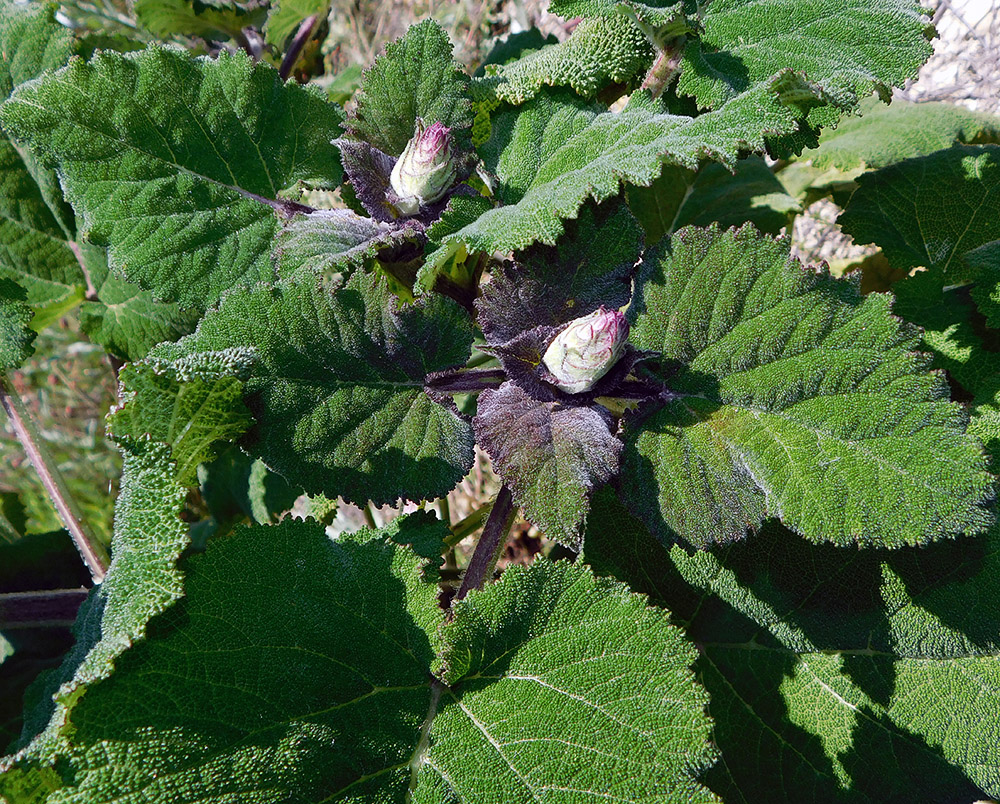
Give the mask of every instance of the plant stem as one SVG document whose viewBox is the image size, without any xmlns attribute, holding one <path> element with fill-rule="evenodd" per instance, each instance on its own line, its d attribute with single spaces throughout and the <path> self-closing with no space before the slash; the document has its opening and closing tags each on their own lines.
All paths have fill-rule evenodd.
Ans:
<svg viewBox="0 0 1000 804">
<path fill-rule="evenodd" d="M 679 72 L 682 53 L 681 37 L 666 46 L 657 56 L 641 85 L 642 89 L 649 90 L 653 98 L 658 98 L 670 85 Z"/>
<path fill-rule="evenodd" d="M 0 373 L 0 403 L 10 420 L 16 436 L 39 476 L 55 507 L 67 528 L 95 584 L 101 583 L 109 566 L 109 557 L 103 545 L 86 529 L 80 511 L 44 442 L 40 438 L 31 416 L 5 374 Z"/>
<path fill-rule="evenodd" d="M 444 393 L 452 393 L 475 392 L 498 386 L 507 378 L 504 369 L 468 369 L 465 370 L 440 372 L 427 378 L 426 385 L 429 390 Z"/>
<path fill-rule="evenodd" d="M 0 594 L 0 630 L 11 630 L 17 628 L 57 627 L 69 627 L 75 622 L 78 610 L 90 591 L 86 589 L 58 589 Z"/>
<path fill-rule="evenodd" d="M 471 559 L 459 590 L 456 594 L 454 600 L 462 600 L 471 590 L 480 588 L 492 573 L 516 513 L 511 494 L 507 486 L 502 486 L 494 502 L 479 542 Z"/>
<path fill-rule="evenodd" d="M 279 75 L 283 81 L 287 81 L 299 59 L 303 49 L 311 36 L 318 21 L 318 15 L 314 14 L 304 19 L 299 26 L 291 43 L 282 60 L 279 70 Z"/>
<path fill-rule="evenodd" d="M 490 501 L 469 514 L 459 522 L 450 527 L 451 533 L 445 540 L 446 545 L 453 547 L 480 528 L 492 509 L 494 502 Z"/>
<path fill-rule="evenodd" d="M 363 514 L 368 527 L 373 530 L 377 530 L 378 526 L 374 517 L 374 514 L 370 503 L 366 503 L 362 508 Z"/>
<path fill-rule="evenodd" d="M 450 527 L 451 523 L 451 518 L 450 505 L 447 497 L 441 497 L 438 502 L 439 511 L 441 515 L 441 520 Z"/>
</svg>

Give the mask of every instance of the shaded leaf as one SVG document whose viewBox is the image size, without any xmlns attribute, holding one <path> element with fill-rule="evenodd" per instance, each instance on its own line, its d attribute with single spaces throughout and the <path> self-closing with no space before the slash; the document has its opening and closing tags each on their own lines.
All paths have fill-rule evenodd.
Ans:
<svg viewBox="0 0 1000 804">
<path fill-rule="evenodd" d="M 329 140 L 339 132 L 340 112 L 308 89 L 282 82 L 276 71 L 262 64 L 252 64 L 244 54 L 221 54 L 218 60 L 197 60 L 177 51 L 157 47 L 131 54 L 98 53 L 90 62 L 75 61 L 62 71 L 18 91 L 0 110 L 4 125 L 17 139 L 26 141 L 50 164 L 58 164 L 66 195 L 81 217 L 86 238 L 107 248 L 111 267 L 163 300 L 198 307 L 209 305 L 230 287 L 273 277 L 269 256 L 278 221 L 274 207 L 285 209 L 277 194 L 299 181 L 335 185 L 340 179 L 339 159 Z M 95 117 L 95 107 L 106 111 Z"/>
<path fill-rule="evenodd" d="M 332 0 L 279 0 L 271 5 L 264 28 L 265 40 L 279 48 L 283 48 L 286 42 L 298 28 L 302 21 L 310 16 L 316 15 L 320 22 L 324 20 L 329 12 Z"/>
<path fill-rule="evenodd" d="M 260 7 L 253 8 L 233 2 L 213 3 L 202 3 L 195 0 L 134 0 L 133 9 L 136 19 L 140 26 L 162 40 L 178 35 L 195 36 L 210 40 L 227 40 L 235 37 L 244 28 L 251 26 L 260 27 L 264 20 L 264 9 Z"/>
<path fill-rule="evenodd" d="M 26 302 L 27 294 L 22 287 L 10 279 L 0 278 L 0 373 L 19 367 L 32 355 L 34 348 L 32 344 L 36 334 L 30 327 L 33 313 Z"/>
<path fill-rule="evenodd" d="M 636 347 L 662 352 L 664 361 L 680 366 L 665 382 L 680 398 L 627 426 L 623 481 L 641 516 L 662 539 L 678 537 L 697 545 L 739 538 L 771 515 L 813 541 L 874 543 L 892 548 L 985 529 L 994 519 L 986 508 L 995 493 L 978 443 L 965 432 L 967 420 L 960 406 L 947 402 L 948 388 L 942 376 L 926 371 L 930 358 L 915 352 L 920 335 L 890 314 L 888 296 L 871 295 L 862 300 L 853 286 L 805 269 L 788 258 L 788 243 L 763 237 L 748 226 L 734 231 L 684 229 L 671 239 L 672 253 L 646 259 L 652 271 L 643 288 L 643 303 L 631 333 Z"/>
<path fill-rule="evenodd" d="M 253 362 L 243 385 L 247 403 L 258 424 L 244 442 L 246 450 L 308 491 L 381 504 L 405 495 L 413 499 L 443 496 L 460 480 L 472 462 L 472 428 L 453 411 L 435 403 L 423 390 L 428 373 L 465 364 L 473 338 L 470 317 L 452 300 L 433 295 L 397 312 L 386 282 L 357 271 L 340 289 L 307 275 L 293 282 L 232 292 L 202 320 L 197 331 L 175 345 L 164 344 L 152 354 L 162 360 L 204 359 L 228 350 L 251 355 Z"/>
<path fill-rule="evenodd" d="M 617 474 L 622 444 L 612 432 L 613 421 L 609 413 L 598 405 L 578 405 L 540 401 L 529 396 L 520 386 L 508 381 L 496 390 L 488 389 L 481 392 L 474 424 L 477 441 L 490 455 L 495 471 L 510 489 L 515 503 L 523 509 L 526 517 L 548 536 L 561 543 L 576 546 L 588 508 L 588 497 L 591 491 Z"/>
<path fill-rule="evenodd" d="M 198 476 L 200 492 L 214 519 L 219 522 L 226 522 L 241 516 L 249 517 L 255 523 L 268 524 L 290 509 L 299 495 L 299 491 L 282 477 L 271 471 L 259 460 L 252 459 L 235 446 L 231 446 L 210 463 L 199 465 Z"/>
<path fill-rule="evenodd" d="M 624 11 L 633 13 L 639 19 L 651 26 L 664 29 L 664 35 L 678 35 L 694 28 L 692 18 L 698 11 L 697 4 L 687 0 L 653 0 L 653 2 L 640 2 L 636 0 L 552 0 L 550 11 L 563 17 L 586 16 L 598 16 L 611 17 L 621 15 Z"/>
</svg>

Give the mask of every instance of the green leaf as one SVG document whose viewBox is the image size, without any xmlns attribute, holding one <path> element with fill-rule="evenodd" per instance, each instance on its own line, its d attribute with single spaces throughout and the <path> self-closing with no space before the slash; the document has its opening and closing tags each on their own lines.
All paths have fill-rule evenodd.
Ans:
<svg viewBox="0 0 1000 804">
<path fill-rule="evenodd" d="M 266 42 L 282 49 L 289 38 L 296 31 L 303 20 L 310 16 L 316 15 L 319 22 L 325 20 L 330 10 L 331 0 L 279 0 L 271 5 L 264 30 Z"/>
<path fill-rule="evenodd" d="M 259 424 L 243 447 L 307 491 L 380 504 L 405 496 L 412 499 L 442 497 L 462 478 L 472 462 L 472 428 L 453 411 L 435 403 L 424 391 L 425 376 L 431 372 L 465 364 L 473 341 L 470 317 L 453 301 L 433 294 L 398 312 L 385 282 L 359 271 L 340 289 L 307 275 L 291 283 L 235 291 L 203 319 L 196 333 L 175 344 L 158 347 L 152 355 L 168 361 L 189 356 L 208 357 L 223 350 L 251 355 L 254 361 L 244 384 L 248 406 Z"/>
<path fill-rule="evenodd" d="M 697 545 L 737 539 L 772 515 L 810 540 L 897 547 L 985 529 L 994 519 L 985 507 L 995 494 L 979 444 L 965 433 L 967 420 L 960 406 L 948 402 L 945 378 L 926 371 L 930 358 L 915 352 L 920 335 L 891 315 L 888 296 L 874 294 L 862 299 L 854 286 L 804 268 L 788 258 L 789 242 L 762 237 L 748 225 L 738 231 L 684 229 L 671 239 L 671 252 L 645 258 L 651 268 L 632 335 L 636 347 L 658 351 L 674 369 L 665 383 L 679 397 L 627 426 L 622 482 L 641 516 L 662 539 L 680 538 Z"/>
<path fill-rule="evenodd" d="M 727 802 L 851 802 L 919 801 L 937 804 L 997 797 L 1000 786 L 1000 744 L 994 738 L 998 729 L 1000 594 L 1000 533 L 889 552 L 810 545 L 781 527 L 768 526 L 753 540 L 691 553 L 678 546 L 666 551 L 607 490 L 595 496 L 587 530 L 585 559 L 599 572 L 625 580 L 671 611 L 703 649 L 696 666 L 711 695 L 709 710 L 715 722 L 714 739 L 722 758 L 703 780 Z"/>
<path fill-rule="evenodd" d="M 665 614 L 651 609 L 623 585 L 595 578 L 586 568 L 539 559 L 529 568 L 510 566 L 498 583 L 468 596 L 455 607 L 453 620 L 445 629 L 439 670 L 448 687 L 443 690 L 429 734 L 429 745 L 418 765 L 414 801 L 426 804 L 447 801 L 505 802 L 617 800 L 655 803 L 715 801 L 694 777 L 710 763 L 709 724 L 702 711 L 706 700 L 687 667 L 697 653 L 669 623 Z"/>
<path fill-rule="evenodd" d="M 993 327 L 1000 324 L 1000 260 L 990 259 L 991 252 L 1000 253 L 1000 145 L 957 146 L 903 162 L 859 177 L 859 186 L 837 222 L 860 243 L 875 242 L 881 247 L 892 265 L 897 268 L 925 267 L 939 273 L 944 286 L 976 280 L 976 299 Z"/>
<path fill-rule="evenodd" d="M 661 113 L 659 105 L 641 94 L 634 95 L 631 103 L 622 113 L 600 112 L 555 93 L 550 97 L 540 95 L 524 107 L 516 120 L 500 115 L 494 123 L 492 138 L 482 148 L 487 166 L 499 174 L 501 183 L 496 194 L 507 204 L 487 212 L 447 240 L 464 242 L 472 249 L 490 252 L 520 250 L 537 241 L 551 245 L 563 234 L 565 218 L 573 218 L 588 197 L 600 202 L 619 193 L 622 182 L 647 186 L 659 176 L 664 162 L 695 170 L 704 158 L 713 158 L 733 167 L 740 149 L 762 150 L 764 131 L 793 131 L 797 125 L 790 110 L 776 101 L 765 86 L 742 94 L 718 109 L 695 118 Z"/>
<path fill-rule="evenodd" d="M 186 376 L 178 367 L 155 362 L 151 364 L 127 364 L 119 373 L 119 405 L 107 418 L 107 429 L 110 437 L 127 448 L 148 439 L 163 443 L 169 447 L 178 482 L 186 487 L 195 484 L 198 464 L 214 459 L 223 444 L 233 441 L 251 426 L 252 420 L 242 401 L 242 389 L 240 381 L 234 377 L 202 378 Z"/>
<path fill-rule="evenodd" d="M 321 274 L 331 274 L 339 270 L 345 272 L 371 261 L 381 250 L 418 240 L 418 235 L 414 229 L 394 226 L 370 218 L 362 217 L 351 211 L 341 210 L 318 210 L 309 214 L 297 215 L 286 225 L 275 241 L 273 258 L 281 277 L 290 277 L 300 270 Z"/>
<path fill-rule="evenodd" d="M 179 518 L 187 490 L 176 482 L 167 445 L 138 441 L 125 454 L 120 493 L 115 506 L 115 530 L 111 548 L 113 559 L 108 575 L 83 605 L 76 626 L 78 642 L 57 673 L 45 679 L 42 691 L 36 696 L 39 705 L 26 713 L 25 734 L 39 733 L 28 750 L 43 753 L 55 750 L 62 742 L 66 715 L 97 681 L 108 677 L 125 651 L 145 639 L 150 619 L 173 605 L 183 594 L 183 578 L 175 563 L 189 541 L 187 524 Z M 9 781 L 4 772 L 4 761 L 0 760 L 0 794 L 17 799 L 6 785 L 19 784 L 16 773 Z"/>
<path fill-rule="evenodd" d="M 215 520 L 224 523 L 241 516 L 249 517 L 254 523 L 267 524 L 277 520 L 281 514 L 291 509 L 300 492 L 282 477 L 271 471 L 259 460 L 252 459 L 235 446 L 231 446 L 210 463 L 198 466 L 198 478 L 201 495 Z"/>
<path fill-rule="evenodd" d="M 786 84 L 786 101 L 800 106 L 802 115 L 811 127 L 833 123 L 842 111 L 853 109 L 861 99 L 876 91 L 886 99 L 893 88 L 912 78 L 933 50 L 925 35 L 930 23 L 917 4 L 908 0 L 758 0 L 717 0 L 703 9 L 700 19 L 703 30 L 685 46 L 677 92 L 694 96 L 700 106 L 715 109 L 753 87 L 765 84 L 782 70 L 795 71 Z"/>
<path fill-rule="evenodd" d="M 591 98 L 608 85 L 614 83 L 627 83 L 646 72 L 653 61 L 653 51 L 645 36 L 635 23 L 626 16 L 617 15 L 612 17 L 583 20 L 566 41 L 548 45 L 504 66 L 486 67 L 487 78 L 481 80 L 478 91 L 488 93 L 497 100 L 513 104 L 520 104 L 536 95 L 542 86 L 569 86 L 580 96 Z"/>
<path fill-rule="evenodd" d="M 472 125 L 471 106 L 468 96 L 468 78 L 452 58 L 452 47 L 444 30 L 434 20 L 426 20 L 410 27 L 404 36 L 386 46 L 386 50 L 364 74 L 355 112 L 347 123 L 353 135 L 392 156 L 399 156 L 414 134 L 417 117 L 429 124 L 437 121 L 455 130 L 458 136 Z"/>
<path fill-rule="evenodd" d="M 178 35 L 195 36 L 210 40 L 227 40 L 235 37 L 244 28 L 251 26 L 260 27 L 264 20 L 264 10 L 261 6 L 250 10 L 236 3 L 201 3 L 196 0 L 135 0 L 132 8 L 140 26 L 162 40 Z"/>
<path fill-rule="evenodd" d="M 341 179 L 338 155 L 330 140 L 339 133 L 340 112 L 311 91 L 282 81 L 274 69 L 252 62 L 243 54 L 221 54 L 217 60 L 193 59 L 178 51 L 157 47 L 131 54 L 98 53 L 90 62 L 75 61 L 62 71 L 18 90 L 0 111 L 3 124 L 17 139 L 27 141 L 48 164 L 58 165 L 66 195 L 82 218 L 84 235 L 97 245 L 107 246 L 111 269 L 153 293 L 155 298 L 204 309 L 230 287 L 274 278 L 270 260 L 271 240 L 278 227 L 276 212 L 288 209 L 278 194 L 299 182 L 334 185 Z"/>
<path fill-rule="evenodd" d="M 19 367 L 31 356 L 34 350 L 33 343 L 36 333 L 29 327 L 33 314 L 26 302 L 27 295 L 24 289 L 14 281 L 0 277 L 0 373 Z"/>
<path fill-rule="evenodd" d="M 802 211 L 799 203 L 788 194 L 762 158 L 756 156 L 737 161 L 734 173 L 717 163 L 708 164 L 699 170 L 673 225 L 672 231 L 687 225 L 706 226 L 716 221 L 722 229 L 750 222 L 759 230 L 771 234 L 778 234 L 779 230 L 788 225 L 790 214 Z"/>
<path fill-rule="evenodd" d="M 155 301 L 151 292 L 143 290 L 108 270 L 106 253 L 98 247 L 83 244 L 80 251 L 87 263 L 91 280 L 95 287 L 98 301 L 84 301 L 80 309 L 80 327 L 89 338 L 111 352 L 127 360 L 140 360 L 159 342 L 176 340 L 194 329 L 201 315 L 200 309 L 182 309 L 176 304 Z"/>
<path fill-rule="evenodd" d="M 68 243 L 72 240 L 73 218 L 63 200 L 56 173 L 39 165 L 30 153 L 10 141 L 5 133 L 0 133 L 0 276 L 15 280 L 27 290 L 29 304 L 38 312 L 48 310 L 56 317 L 83 299 L 85 278 Z M 24 5 L 7 2 L 0 5 L 0 97 L 7 98 L 15 87 L 49 70 L 63 66 L 74 51 L 74 43 L 69 30 L 54 21 L 52 8 L 40 4 Z M 40 317 L 35 323 L 44 325 L 48 317 Z"/>
<path fill-rule="evenodd" d="M 810 161 L 815 168 L 826 170 L 833 168 L 845 172 L 860 168 L 879 169 L 913 157 L 924 156 L 956 144 L 982 144 L 1000 142 L 1000 117 L 972 111 L 949 103 L 916 103 L 895 99 L 889 107 L 870 97 L 859 105 L 859 116 L 844 118 L 836 128 L 823 131 L 818 148 L 804 151 L 800 159 Z"/>
<path fill-rule="evenodd" d="M 578 16 L 596 16 L 611 17 L 623 14 L 633 14 L 645 24 L 662 29 L 661 35 L 676 36 L 694 28 L 694 24 L 688 16 L 698 14 L 697 5 L 689 0 L 653 0 L 653 2 L 638 2 L 638 0 L 553 0 L 549 10 L 553 13 L 568 18 Z"/>
<path fill-rule="evenodd" d="M 131 793 L 151 802 L 176 801 L 178 797 L 219 803 L 227 799 L 320 801 L 402 800 L 410 780 L 409 763 L 429 701 L 435 632 L 444 617 L 436 602 L 437 586 L 423 581 L 418 570 L 423 562 L 412 552 L 369 532 L 330 541 L 319 524 L 287 521 L 272 527 L 237 528 L 232 534 L 209 541 L 205 554 L 194 555 L 184 563 L 186 597 L 150 625 L 150 638 L 117 660 L 115 673 L 107 682 L 91 687 L 73 709 L 65 743 L 35 751 L 0 779 L 0 791 L 13 796 L 19 782 L 74 792 L 92 802 Z M 73 769 L 63 780 L 47 775 L 42 764 L 58 758 Z M 147 759 L 136 765 L 136 751 Z"/>
<path fill-rule="evenodd" d="M 587 511 L 590 491 L 617 475 L 622 444 L 614 435 L 611 415 L 598 405 L 571 405 L 560 402 L 543 402 L 533 398 L 514 382 L 507 381 L 497 390 L 488 389 L 481 392 L 474 424 L 477 441 L 489 454 L 495 471 L 510 489 L 515 503 L 523 509 L 526 517 L 548 536 L 562 544 L 577 547 Z"/>
</svg>

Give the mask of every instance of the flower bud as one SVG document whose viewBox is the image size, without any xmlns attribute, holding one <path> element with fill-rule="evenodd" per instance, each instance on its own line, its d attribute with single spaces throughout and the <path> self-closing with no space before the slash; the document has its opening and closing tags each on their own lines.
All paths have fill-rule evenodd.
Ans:
<svg viewBox="0 0 1000 804">
<path fill-rule="evenodd" d="M 454 183 L 457 171 L 451 148 L 452 144 L 451 130 L 438 121 L 426 129 L 422 120 L 418 118 L 414 135 L 393 167 L 390 178 L 391 188 L 398 197 L 394 204 L 402 215 L 409 216 L 417 214 L 421 205 L 426 205 L 441 199 Z"/>
<path fill-rule="evenodd" d="M 543 357 L 543 363 L 551 375 L 550 381 L 563 391 L 570 393 L 580 393 L 590 390 L 614 365 L 622 355 L 627 341 L 629 326 L 623 314 L 617 310 L 607 310 L 602 306 L 595 312 L 571 321 L 557 335 L 548 346 Z"/>
</svg>

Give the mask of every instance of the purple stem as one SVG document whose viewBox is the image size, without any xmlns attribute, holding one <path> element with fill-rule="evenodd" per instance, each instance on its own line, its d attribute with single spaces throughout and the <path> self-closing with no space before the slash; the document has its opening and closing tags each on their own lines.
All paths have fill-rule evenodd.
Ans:
<svg viewBox="0 0 1000 804">
<path fill-rule="evenodd" d="M 283 81 L 287 81 L 299 59 L 303 49 L 313 33 L 319 18 L 315 14 L 306 18 L 301 22 L 291 43 L 282 60 L 279 70 L 279 74 Z"/>
<path fill-rule="evenodd" d="M 471 590 L 480 588 L 492 573 L 516 513 L 510 490 L 506 485 L 501 487 L 464 576 L 461 585 L 453 601 L 462 600 Z"/>
</svg>

